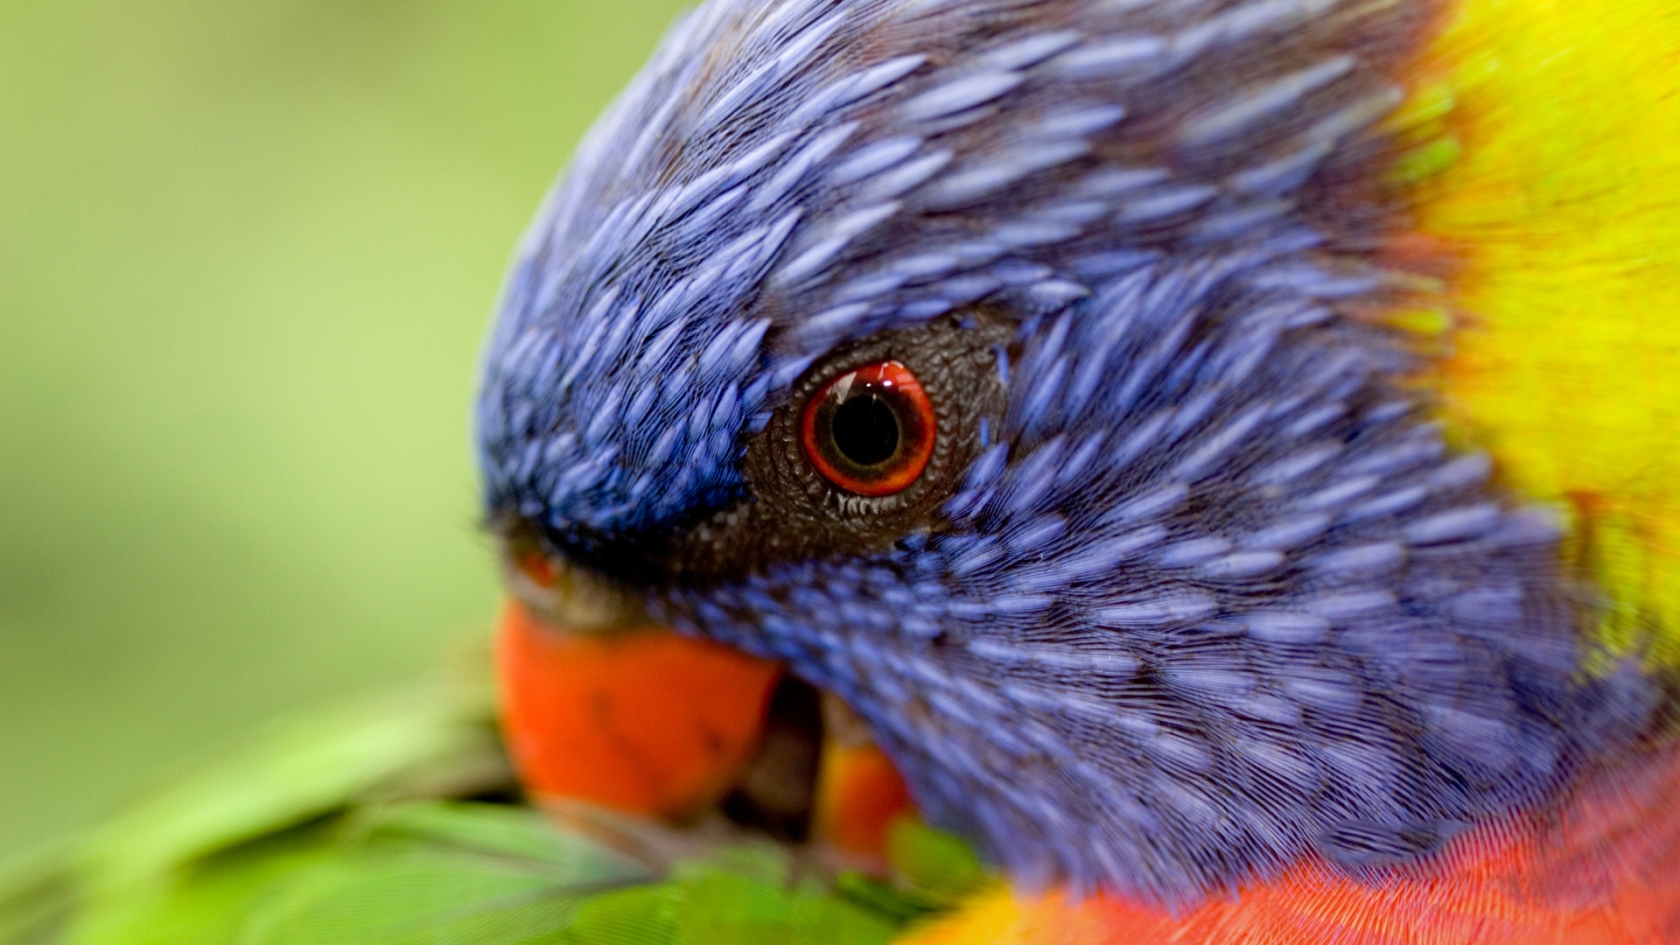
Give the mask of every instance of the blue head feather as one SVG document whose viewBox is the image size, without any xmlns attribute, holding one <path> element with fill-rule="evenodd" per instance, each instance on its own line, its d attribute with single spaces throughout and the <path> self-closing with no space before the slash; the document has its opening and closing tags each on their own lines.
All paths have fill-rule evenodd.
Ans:
<svg viewBox="0 0 1680 945">
<path fill-rule="evenodd" d="M 1558 589 L 1555 529 L 1489 486 L 1485 457 L 1455 454 L 1395 380 L 1418 356 L 1351 314 L 1398 291 L 1371 255 L 1394 207 L 1379 182 L 1387 147 L 1375 125 L 1401 98 L 1388 76 L 1429 13 L 1415 6 L 1284 0 L 966 0 L 713 0 L 686 17 L 588 139 L 526 238 L 486 354 L 477 425 L 489 509 L 525 521 L 582 565 L 614 559 L 749 499 L 742 455 L 805 370 L 837 346 L 979 306 L 1008 323 L 1015 339 L 998 367 L 1008 406 L 937 523 L 875 552 L 772 561 L 737 576 L 649 587 L 650 607 L 674 625 L 782 661 L 851 702 L 906 773 L 925 812 L 980 839 L 1019 876 L 1179 903 L 1318 850 L 1355 870 L 1426 853 L 1466 821 L 1535 800 L 1574 764 L 1578 611 Z"/>
</svg>

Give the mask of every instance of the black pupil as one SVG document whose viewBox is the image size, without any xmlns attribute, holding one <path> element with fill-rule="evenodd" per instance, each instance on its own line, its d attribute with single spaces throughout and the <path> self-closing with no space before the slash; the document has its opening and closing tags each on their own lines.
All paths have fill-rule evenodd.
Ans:
<svg viewBox="0 0 1680 945">
<path fill-rule="evenodd" d="M 846 459 L 859 466 L 868 467 L 877 465 L 892 457 L 897 448 L 900 434 L 897 418 L 888 405 L 871 394 L 851 398 L 837 408 L 832 417 L 832 432 L 835 446 Z"/>
</svg>

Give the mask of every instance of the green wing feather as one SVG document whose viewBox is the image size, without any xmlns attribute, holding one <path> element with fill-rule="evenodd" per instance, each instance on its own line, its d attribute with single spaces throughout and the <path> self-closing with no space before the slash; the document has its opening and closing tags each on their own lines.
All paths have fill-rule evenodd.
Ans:
<svg viewBox="0 0 1680 945">
<path fill-rule="evenodd" d="M 881 944 L 992 881 L 962 841 L 907 821 L 894 829 L 894 881 L 821 871 L 792 849 L 711 825 L 685 831 L 580 809 L 564 819 L 496 799 L 517 796 L 496 735 L 492 699 L 486 690 L 433 689 L 304 720 L 274 733 L 228 763 L 119 817 L 70 847 L 14 866 L 0 880 L 0 945 L 659 945 Z"/>
</svg>

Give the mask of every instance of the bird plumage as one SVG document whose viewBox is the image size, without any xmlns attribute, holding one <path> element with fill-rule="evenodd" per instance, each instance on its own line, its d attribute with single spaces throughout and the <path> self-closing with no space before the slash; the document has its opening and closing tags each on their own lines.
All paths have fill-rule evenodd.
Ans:
<svg viewBox="0 0 1680 945">
<path fill-rule="evenodd" d="M 532 529 L 551 552 L 630 588 L 663 622 L 779 662 L 850 703 L 901 768 L 926 815 L 975 837 L 1023 884 L 1113 890 L 1148 902 L 1187 904 L 1314 855 L 1362 877 L 1427 856 L 1470 825 L 1540 803 L 1598 754 L 1625 745 L 1647 725 L 1658 690 L 1633 668 L 1582 675 L 1600 655 L 1582 635 L 1592 612 L 1559 562 L 1560 525 L 1498 480 L 1486 454 L 1451 447 L 1416 379 L 1433 353 L 1386 319 L 1435 300 L 1451 254 L 1427 245 L 1404 257 L 1415 184 L 1430 177 L 1430 152 L 1396 116 L 1444 10 L 1425 4 L 1330 2 L 932 3 L 710 3 L 688 17 L 595 132 L 528 237 L 487 355 L 479 432 L 492 517 Z M 860 500 L 801 478 L 778 423 L 806 388 L 867 351 L 921 361 L 944 377 L 950 461 L 901 501 Z"/>
<path fill-rule="evenodd" d="M 1072 901 L 1060 894 L 1034 898 L 999 890 L 978 898 L 956 915 L 904 937 L 905 945 L 1095 945 L 1099 943 L 1170 942 L 1186 945 L 1260 945 L 1418 943 L 1508 945 L 1566 942 L 1576 945 L 1649 945 L 1680 940 L 1680 820 L 1671 801 L 1680 783 L 1680 758 L 1672 748 L 1627 766 L 1598 772 L 1539 814 L 1494 821 L 1455 839 L 1426 868 L 1396 872 L 1380 883 L 1362 882 L 1312 861 L 1299 864 L 1273 880 L 1177 914 L 1110 897 Z"/>
<path fill-rule="evenodd" d="M 1680 338 L 1669 317 L 1680 289 L 1680 18 L 1660 0 L 710 0 L 688 15 L 585 143 L 523 242 L 484 356 L 477 431 L 489 520 L 505 540 L 513 592 L 502 656 L 512 760 L 550 821 L 499 802 L 515 789 L 497 751 L 486 694 L 455 691 L 298 733 L 107 827 L 46 866 L 0 882 L 0 941 L 102 943 L 882 942 L 902 932 L 921 944 L 1680 942 L 1680 753 L 1672 682 L 1680 631 L 1674 493 Z M 905 777 L 920 811 L 983 846 L 1008 879 L 991 877 L 960 840 L 890 816 L 903 785 L 867 741 L 827 741 L 810 849 L 757 841 L 697 809 L 757 776 L 766 693 L 790 688 L 777 663 L 847 701 Z M 903 491 L 866 496 L 839 488 L 801 452 L 801 407 L 852 369 L 886 362 L 915 375 L 939 428 L 924 471 Z M 554 793 L 686 820 L 682 827 L 591 813 Z M 837 848 L 875 854 L 890 883 L 824 861 Z M 699 640 L 638 635 L 654 617 Z"/>
<path fill-rule="evenodd" d="M 1429 380 L 1455 437 L 1490 450 L 1513 489 L 1556 508 L 1570 525 L 1565 560 L 1593 590 L 1595 633 L 1619 652 L 1638 651 L 1672 666 L 1680 652 L 1680 572 L 1676 572 L 1674 435 L 1680 390 L 1674 387 L 1680 344 L 1669 320 L 1680 293 L 1679 181 L 1680 91 L 1680 16 L 1664 3 L 1523 3 L 1465 0 L 1453 5 L 1413 72 L 1417 104 L 1408 135 L 1426 167 L 1430 152 L 1450 158 L 1414 188 L 1415 236 L 1452 261 L 1426 319 L 1449 348 Z"/>
</svg>

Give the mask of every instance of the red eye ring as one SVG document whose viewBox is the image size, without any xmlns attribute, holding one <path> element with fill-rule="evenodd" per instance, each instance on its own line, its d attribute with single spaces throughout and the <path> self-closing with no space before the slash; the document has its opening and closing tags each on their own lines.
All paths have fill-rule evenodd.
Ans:
<svg viewBox="0 0 1680 945">
<path fill-rule="evenodd" d="M 931 459 L 936 439 L 937 421 L 933 407 L 919 380 L 902 362 L 889 360 L 857 368 L 833 379 L 809 399 L 801 413 L 800 436 L 804 454 L 823 477 L 845 491 L 868 497 L 885 497 L 905 490 L 919 478 Z"/>
</svg>

